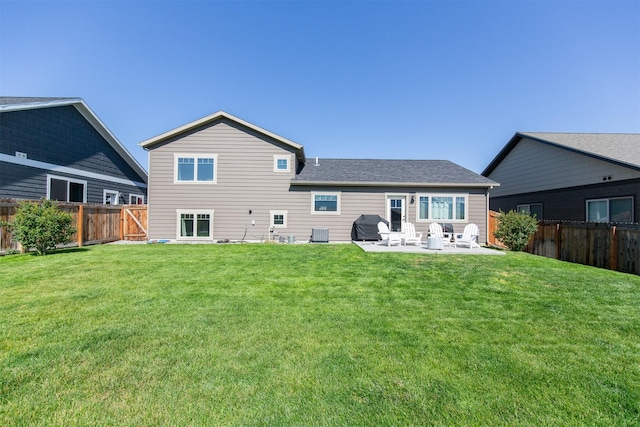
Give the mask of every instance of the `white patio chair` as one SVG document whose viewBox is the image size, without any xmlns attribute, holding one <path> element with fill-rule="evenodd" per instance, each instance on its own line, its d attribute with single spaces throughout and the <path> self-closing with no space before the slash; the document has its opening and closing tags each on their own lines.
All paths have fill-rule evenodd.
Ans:
<svg viewBox="0 0 640 427">
<path fill-rule="evenodd" d="M 456 238 L 454 244 L 455 247 L 462 246 L 468 246 L 470 249 L 475 247 L 480 249 L 480 245 L 478 244 L 479 230 L 477 224 L 467 224 L 465 227 L 461 236 Z"/>
<path fill-rule="evenodd" d="M 429 228 L 428 237 L 432 237 L 441 239 L 444 247 L 444 245 L 449 245 L 450 243 L 449 239 L 445 238 L 442 226 L 438 223 L 435 222 L 430 224 Z"/>
<path fill-rule="evenodd" d="M 378 233 L 383 240 L 382 244 L 386 243 L 387 246 L 396 245 L 400 245 L 402 242 L 402 234 L 398 232 L 391 232 L 388 227 L 386 223 L 381 221 L 377 223 L 378 229 Z"/>
<path fill-rule="evenodd" d="M 423 233 L 416 232 L 414 224 L 409 222 L 405 222 L 404 225 L 404 245 L 415 245 L 420 246 Z"/>
</svg>

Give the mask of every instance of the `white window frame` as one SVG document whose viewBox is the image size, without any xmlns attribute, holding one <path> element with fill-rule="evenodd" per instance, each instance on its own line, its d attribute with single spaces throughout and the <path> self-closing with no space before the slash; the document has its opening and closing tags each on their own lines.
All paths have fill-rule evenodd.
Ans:
<svg viewBox="0 0 640 427">
<path fill-rule="evenodd" d="M 72 202 L 75 203 L 87 203 L 87 181 L 78 179 L 60 176 L 47 174 L 47 199 L 50 199 L 51 184 L 51 180 L 54 179 L 63 181 L 67 181 L 67 189 L 66 193 L 67 199 L 65 202 L 69 202 L 69 191 L 70 183 L 83 184 L 83 198 L 82 202 Z"/>
<path fill-rule="evenodd" d="M 174 153 L 174 184 L 203 185 L 217 184 L 218 159 L 218 155 L 210 153 Z M 178 180 L 178 158 L 194 158 L 194 180 L 189 181 L 185 180 Z M 197 181 L 198 171 L 198 159 L 213 159 L 213 181 Z"/>
<path fill-rule="evenodd" d="M 274 161 L 273 168 L 274 168 L 274 172 L 283 173 L 287 173 L 291 171 L 291 155 L 274 155 L 273 157 Z M 287 162 L 287 168 L 285 169 L 279 169 L 278 166 L 278 161 L 280 160 L 286 160 Z"/>
<path fill-rule="evenodd" d="M 316 215 L 341 215 L 341 192 L 334 192 L 328 191 L 326 192 L 311 192 L 311 214 Z M 325 196 L 337 196 L 337 211 L 315 211 L 315 197 L 320 195 Z"/>
<path fill-rule="evenodd" d="M 436 222 L 459 223 L 469 223 L 469 193 L 416 193 L 415 198 L 415 212 L 416 222 Z M 464 197 L 464 219 L 460 219 L 452 218 L 453 219 L 439 218 L 434 218 L 431 216 L 433 212 L 430 205 L 428 212 L 429 218 L 420 218 L 420 197 L 429 197 L 429 205 L 431 202 L 431 198 L 436 197 L 452 197 L 454 205 L 454 216 L 455 218 L 455 210 L 456 198 Z"/>
<path fill-rule="evenodd" d="M 176 212 L 176 240 L 213 240 L 213 235 L 214 210 L 190 209 L 177 209 Z M 193 214 L 195 222 L 198 214 L 206 214 L 210 215 L 209 232 L 209 236 L 181 236 L 181 216 L 184 214 Z M 194 223 L 194 234 L 197 234 L 197 225 L 198 224 Z"/>
<path fill-rule="evenodd" d="M 140 204 L 144 204 L 144 196 L 140 194 L 129 193 L 129 204 Z M 138 199 L 142 202 L 140 203 L 134 203 L 133 200 L 134 199 Z"/>
<path fill-rule="evenodd" d="M 287 219 L 288 211 L 284 210 L 270 210 L 270 227 L 277 228 L 287 228 Z M 276 216 L 277 215 L 282 215 L 283 217 L 283 224 L 275 224 L 274 216 Z"/>
<path fill-rule="evenodd" d="M 103 204 L 107 204 L 107 196 L 110 195 L 114 195 L 115 197 L 115 203 L 111 203 L 111 205 L 118 205 L 119 203 L 120 192 L 113 190 L 103 189 Z"/>
<path fill-rule="evenodd" d="M 635 218 L 634 205 L 634 200 L 633 196 L 622 196 L 620 197 L 615 197 L 594 199 L 590 199 L 586 200 L 585 207 L 585 220 L 589 222 L 596 222 L 607 223 L 611 222 L 610 200 L 614 200 L 629 199 L 631 202 L 631 210 L 632 222 Z M 596 221 L 589 221 L 589 203 L 595 202 L 606 202 L 607 210 L 607 215 L 606 220 Z"/>
</svg>

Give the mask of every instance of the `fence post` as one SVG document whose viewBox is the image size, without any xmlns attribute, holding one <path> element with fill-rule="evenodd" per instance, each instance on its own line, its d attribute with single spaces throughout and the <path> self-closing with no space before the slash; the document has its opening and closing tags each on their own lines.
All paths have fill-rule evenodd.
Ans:
<svg viewBox="0 0 640 427">
<path fill-rule="evenodd" d="M 124 238 L 125 230 L 124 229 L 126 224 L 125 221 L 125 210 L 124 206 L 121 206 L 120 215 L 120 220 L 119 239 L 120 241 L 124 240 Z"/>
<path fill-rule="evenodd" d="M 83 205 L 79 205 L 78 208 L 77 229 L 78 248 L 83 246 Z"/>
<path fill-rule="evenodd" d="M 555 235 L 555 241 L 556 259 L 560 260 L 561 258 L 561 224 L 557 222 L 556 226 Z"/>
<path fill-rule="evenodd" d="M 616 226 L 612 226 L 610 234 L 609 257 L 610 257 L 609 262 L 609 270 L 617 270 L 618 258 L 618 241 L 617 230 Z"/>
</svg>

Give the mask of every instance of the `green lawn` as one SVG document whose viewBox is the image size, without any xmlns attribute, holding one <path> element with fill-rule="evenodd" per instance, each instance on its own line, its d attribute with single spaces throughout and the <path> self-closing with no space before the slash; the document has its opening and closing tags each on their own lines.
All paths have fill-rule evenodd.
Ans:
<svg viewBox="0 0 640 427">
<path fill-rule="evenodd" d="M 640 425 L 640 277 L 516 253 L 500 257 L 366 253 L 352 245 L 155 245 L 109 245 L 67 250 L 47 256 L 17 255 L 0 257 L 0 425 L 296 425 L 300 426 L 367 425 L 602 425 Z"/>
</svg>

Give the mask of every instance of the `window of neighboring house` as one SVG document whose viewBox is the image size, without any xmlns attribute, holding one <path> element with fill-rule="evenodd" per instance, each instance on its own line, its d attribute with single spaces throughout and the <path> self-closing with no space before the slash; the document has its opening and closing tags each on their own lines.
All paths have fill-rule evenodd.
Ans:
<svg viewBox="0 0 640 427">
<path fill-rule="evenodd" d="M 47 175 L 47 199 L 68 202 L 86 203 L 86 196 L 87 182 L 85 181 L 74 179 L 57 176 Z"/>
<path fill-rule="evenodd" d="M 290 170 L 290 160 L 291 156 L 289 155 L 275 155 L 273 156 L 274 160 L 274 172 L 289 172 Z"/>
<path fill-rule="evenodd" d="M 117 205 L 118 203 L 119 195 L 118 191 L 106 190 L 107 189 L 103 190 L 103 203 L 106 204 L 113 205 Z"/>
<path fill-rule="evenodd" d="M 462 222 L 467 220 L 468 215 L 467 210 L 468 202 L 467 204 L 468 195 L 456 195 L 425 194 L 418 195 L 417 216 L 417 221 L 428 221 L 439 220 L 458 221 Z"/>
<path fill-rule="evenodd" d="M 175 183 L 216 183 L 216 173 L 217 155 L 211 154 L 175 154 Z"/>
<path fill-rule="evenodd" d="M 129 197 L 129 204 L 144 204 L 144 196 L 136 194 L 130 194 Z"/>
<path fill-rule="evenodd" d="M 633 201 L 633 197 L 621 197 L 619 198 L 599 199 L 587 200 L 586 204 L 587 210 L 586 214 L 588 222 L 634 222 Z"/>
<path fill-rule="evenodd" d="M 177 238 L 180 239 L 208 239 L 212 238 L 213 222 L 213 211 L 193 210 L 177 210 L 178 229 Z"/>
<path fill-rule="evenodd" d="M 541 220 L 542 218 L 542 204 L 540 203 L 536 203 L 532 204 L 525 204 L 517 205 L 517 211 L 525 213 L 531 216 L 535 216 L 536 219 Z"/>
<path fill-rule="evenodd" d="M 276 228 L 286 228 L 287 226 L 287 211 L 282 211 L 278 210 L 278 211 L 273 210 L 270 213 L 271 222 L 270 220 L 270 226 Z"/>
<path fill-rule="evenodd" d="M 340 193 L 312 193 L 312 213 L 319 214 L 331 214 L 340 215 Z"/>
</svg>

